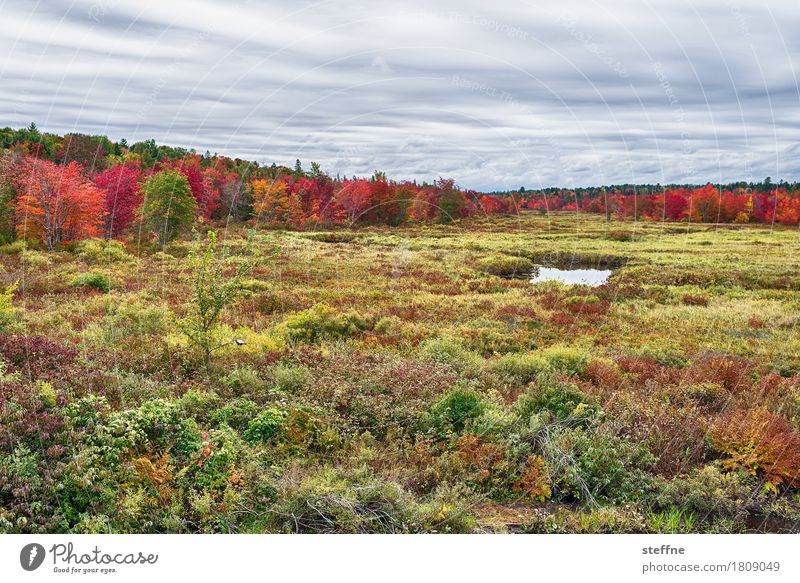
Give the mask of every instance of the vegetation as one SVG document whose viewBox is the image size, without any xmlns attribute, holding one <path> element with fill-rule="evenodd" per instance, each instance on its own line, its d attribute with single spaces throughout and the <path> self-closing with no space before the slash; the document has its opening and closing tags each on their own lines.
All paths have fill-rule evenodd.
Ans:
<svg viewBox="0 0 800 583">
<path fill-rule="evenodd" d="M 140 143 L 129 147 L 96 138 L 51 136 L 29 130 L 0 133 L 5 149 L 0 191 L 12 205 L 45 190 L 19 190 L 18 169 L 34 164 L 48 189 L 50 164 L 69 176 L 66 208 L 104 208 L 90 220 L 77 211 L 62 222 L 19 222 L 25 215 L 0 215 L 0 228 L 7 227 L 0 259 L 0 531 L 22 533 L 181 532 L 796 532 L 800 513 L 800 338 L 797 333 L 800 281 L 797 230 L 780 225 L 642 221 L 610 213 L 481 213 L 476 203 L 521 205 L 537 193 L 482 199 L 444 179 L 428 185 L 397 184 L 382 176 L 335 180 L 320 171 L 269 167 Z M 536 265 L 612 269 L 610 280 L 598 287 L 529 281 L 527 275 Z M 187 234 L 193 224 L 206 235 Z M 68 137 L 70 160 L 61 148 Z"/>
</svg>

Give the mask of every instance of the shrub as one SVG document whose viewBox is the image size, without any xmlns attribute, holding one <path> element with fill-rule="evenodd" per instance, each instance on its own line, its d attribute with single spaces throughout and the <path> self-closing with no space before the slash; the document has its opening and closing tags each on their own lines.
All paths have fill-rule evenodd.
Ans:
<svg viewBox="0 0 800 583">
<path fill-rule="evenodd" d="M 447 392 L 434 404 L 429 413 L 428 422 L 435 431 L 441 435 L 452 433 L 460 434 L 468 422 L 481 416 L 487 409 L 488 405 L 485 399 L 473 390 L 460 387 L 455 387 Z"/>
<path fill-rule="evenodd" d="M 707 306 L 709 302 L 708 298 L 706 296 L 695 294 L 684 294 L 681 299 L 682 303 L 686 305 L 695 306 Z"/>
<path fill-rule="evenodd" d="M 252 442 L 259 442 L 257 441 L 269 442 L 275 440 L 281 432 L 285 420 L 287 416 L 287 412 L 281 409 L 271 407 L 261 412 L 251 421 L 243 434 L 243 438 L 247 441 Z"/>
<path fill-rule="evenodd" d="M 248 441 L 267 440 L 259 433 L 263 428 L 264 421 L 263 419 L 258 423 L 255 422 L 266 412 L 259 414 L 258 406 L 253 401 L 243 398 L 239 398 L 231 401 L 211 414 L 211 418 L 212 422 L 218 425 L 225 424 L 238 431 L 246 430 L 251 432 L 245 437 Z"/>
<path fill-rule="evenodd" d="M 588 360 L 588 356 L 585 352 L 578 348 L 559 345 L 554 345 L 538 351 L 553 371 L 569 375 L 581 375 Z"/>
<path fill-rule="evenodd" d="M 314 343 L 324 339 L 337 339 L 346 337 L 366 328 L 366 324 L 356 313 L 342 314 L 333 308 L 325 304 L 317 304 L 311 308 L 287 317 L 278 328 L 278 332 L 289 340 L 295 342 Z"/>
<path fill-rule="evenodd" d="M 767 487 L 776 492 L 780 486 L 795 487 L 800 486 L 800 433 L 794 430 L 785 419 L 764 409 L 757 409 L 750 411 L 739 410 L 728 413 L 716 421 L 710 428 L 709 437 L 712 446 L 715 450 L 728 456 L 723 462 L 724 467 L 731 469 L 742 469 L 753 475 L 763 475 Z"/>
<path fill-rule="evenodd" d="M 92 239 L 81 241 L 77 244 L 77 255 L 83 260 L 89 263 L 108 263 L 129 261 L 134 258 L 127 253 L 123 244 L 119 241 L 114 240 Z"/>
<path fill-rule="evenodd" d="M 527 258 L 507 255 L 496 255 L 479 260 L 476 265 L 478 270 L 489 274 L 504 277 L 515 277 L 513 276 L 525 277 L 530 275 L 534 268 L 533 262 Z"/>
<path fill-rule="evenodd" d="M 646 447 L 619 436 L 607 425 L 596 429 L 572 428 L 558 432 L 553 442 L 546 446 L 545 458 L 556 486 L 556 491 L 562 496 L 620 503 L 628 502 L 638 499 L 649 491 L 652 479 L 648 473 L 656 460 Z"/>
<path fill-rule="evenodd" d="M 633 240 L 633 233 L 628 231 L 614 230 L 612 231 L 608 231 L 607 238 L 614 241 L 623 242 L 628 242 Z"/>
<path fill-rule="evenodd" d="M 338 442 L 338 436 L 333 428 L 329 427 L 312 409 L 301 407 L 293 407 L 286 409 L 271 407 L 262 411 L 250 423 L 241 437 L 250 443 L 263 442 L 276 446 L 279 450 L 290 453 L 304 453 L 310 450 L 321 451 L 327 451 L 333 448 Z"/>
<path fill-rule="evenodd" d="M 418 531 L 416 506 L 411 497 L 396 484 L 383 481 L 364 468 L 344 470 L 328 466 L 296 477 L 290 473 L 283 479 L 278 490 L 277 501 L 273 509 L 274 514 L 280 521 L 281 530 L 286 532 L 307 533 L 398 533 Z"/>
<path fill-rule="evenodd" d="M 106 312 L 100 322 L 87 328 L 87 335 L 95 334 L 105 342 L 111 344 L 130 338 L 139 339 L 143 336 L 156 336 L 164 332 L 170 319 L 170 311 L 164 307 L 147 303 L 136 297 L 121 297 L 112 295 L 107 297 L 103 304 Z"/>
<path fill-rule="evenodd" d="M 293 366 L 280 364 L 275 366 L 272 370 L 277 388 L 282 391 L 290 393 L 296 393 L 306 386 L 310 377 L 308 369 L 300 366 Z"/>
<path fill-rule="evenodd" d="M 80 288 L 81 287 L 91 287 L 99 290 L 104 293 L 108 293 L 111 288 L 111 283 L 110 278 L 106 274 L 98 272 L 91 272 L 77 275 L 71 282 L 71 286 Z"/>
<path fill-rule="evenodd" d="M 19 239 L 10 243 L 0 246 L 0 253 L 7 255 L 14 255 L 22 253 L 29 245 L 29 242 L 24 239 Z"/>
<path fill-rule="evenodd" d="M 15 282 L 0 292 L 0 332 L 3 332 L 10 324 L 14 322 L 16 315 L 16 311 L 12 304 L 12 298 L 18 286 L 18 282 Z"/>
<path fill-rule="evenodd" d="M 555 372 L 570 375 L 581 374 L 588 360 L 588 354 L 577 348 L 555 345 L 547 348 L 528 353 L 505 355 L 491 365 L 492 370 L 502 375 L 511 377 L 523 384 L 534 380 L 544 373 Z"/>
<path fill-rule="evenodd" d="M 494 372 L 502 376 L 510 377 L 523 384 L 527 383 L 534 380 L 540 375 L 550 371 L 549 364 L 541 355 L 534 352 L 528 352 L 530 353 L 508 354 L 494 361 L 490 365 L 490 369 Z"/>
<path fill-rule="evenodd" d="M 655 505 L 660 508 L 679 507 L 698 514 L 703 517 L 723 516 L 740 519 L 744 519 L 751 509 L 761 508 L 764 504 L 764 495 L 760 490 L 758 482 L 744 472 L 729 472 L 716 463 L 691 470 L 688 474 L 660 483 L 654 498 Z"/>
<path fill-rule="evenodd" d="M 458 342 L 450 338 L 433 338 L 425 341 L 420 347 L 420 356 L 437 363 L 447 365 L 457 372 L 463 373 L 467 376 L 476 376 L 480 373 L 483 363 L 483 359 L 477 354 L 466 349 Z"/>
<path fill-rule="evenodd" d="M 515 412 L 521 419 L 526 421 L 530 419 L 532 415 L 546 411 L 557 421 L 587 421 L 597 416 L 601 409 L 574 384 L 568 383 L 540 381 L 537 385 L 519 397 L 514 406 Z"/>
</svg>

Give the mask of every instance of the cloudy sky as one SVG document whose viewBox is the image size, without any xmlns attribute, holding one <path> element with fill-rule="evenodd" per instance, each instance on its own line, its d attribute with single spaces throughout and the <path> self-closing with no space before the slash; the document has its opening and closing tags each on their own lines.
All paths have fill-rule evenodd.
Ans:
<svg viewBox="0 0 800 583">
<path fill-rule="evenodd" d="M 100 133 L 131 142 L 152 137 L 161 142 L 279 164 L 316 160 L 331 174 L 368 174 L 378 168 L 397 178 L 424 179 L 452 175 L 462 186 L 480 189 L 604 184 L 624 182 L 693 182 L 800 178 L 800 95 L 796 66 L 800 61 L 800 11 L 795 0 L 571 0 L 321 1 L 78 0 L 0 1 L 0 125 L 22 126 L 34 121 L 46 131 Z"/>
</svg>

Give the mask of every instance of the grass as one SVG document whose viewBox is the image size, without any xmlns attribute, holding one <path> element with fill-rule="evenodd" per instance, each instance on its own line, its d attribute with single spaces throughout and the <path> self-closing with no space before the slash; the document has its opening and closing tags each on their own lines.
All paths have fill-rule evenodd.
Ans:
<svg viewBox="0 0 800 583">
<path fill-rule="evenodd" d="M 0 446 L 0 530 L 11 532 L 380 532 L 530 531 L 535 532 L 733 532 L 751 529 L 753 516 L 776 516 L 795 531 L 800 514 L 800 469 L 792 466 L 795 454 L 762 463 L 781 464 L 780 484 L 769 482 L 773 473 L 712 444 L 707 435 L 731 410 L 768 411 L 781 431 L 741 428 L 746 438 L 800 443 L 800 316 L 800 235 L 795 228 L 604 222 L 600 216 L 524 214 L 513 218 L 480 218 L 455 224 L 365 228 L 332 234 L 287 232 L 257 233 L 234 227 L 220 232 L 220 246 L 228 256 L 245 255 L 253 264 L 242 299 L 222 313 L 222 347 L 208 372 L 177 327 L 193 291 L 187 255 L 199 242 L 181 239 L 162 252 L 143 245 L 90 242 L 50 254 L 11 245 L 0 257 L 0 290 L 19 280 L 13 315 L 1 337 L 0 420 L 11 437 Z M 522 276 L 534 265 L 614 268 L 609 284 L 596 288 L 546 283 L 532 285 Z M 685 509 L 680 500 L 702 498 L 707 482 L 695 476 L 714 476 L 713 506 Z M 94 482 L 75 481 L 90 468 Z M 613 464 L 603 448 L 621 452 Z"/>
</svg>

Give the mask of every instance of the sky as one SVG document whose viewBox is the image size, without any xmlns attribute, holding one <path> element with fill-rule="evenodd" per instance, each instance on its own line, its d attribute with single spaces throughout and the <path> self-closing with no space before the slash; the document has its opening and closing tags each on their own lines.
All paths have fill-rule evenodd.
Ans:
<svg viewBox="0 0 800 583">
<path fill-rule="evenodd" d="M 378 169 L 395 178 L 425 180 L 452 176 L 461 186 L 484 191 L 555 186 L 570 187 L 619 183 L 695 183 L 800 178 L 800 88 L 796 64 L 800 63 L 800 11 L 795 0 L 573 0 L 284 1 L 114 0 L 32 1 L 0 0 L 0 126 L 24 127 L 33 121 L 44 131 L 101 134 L 131 142 L 152 138 L 158 142 L 276 164 L 317 161 L 331 175 L 368 175 Z"/>
</svg>

